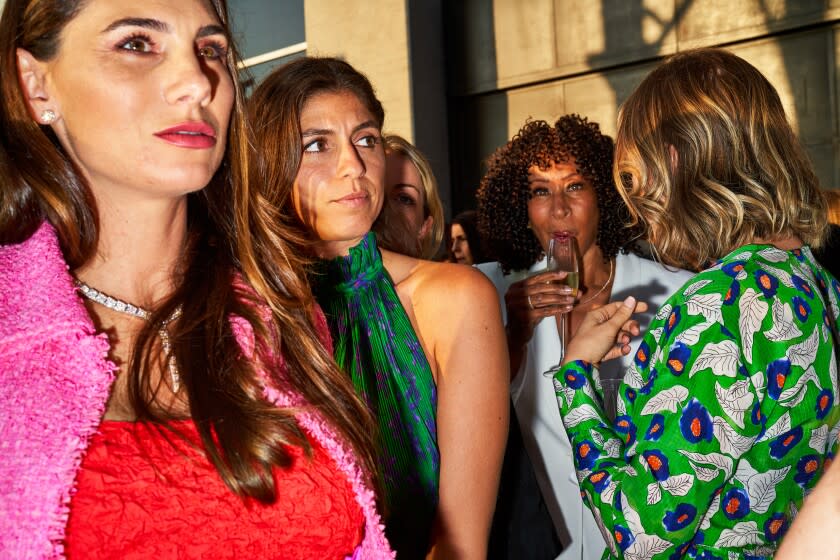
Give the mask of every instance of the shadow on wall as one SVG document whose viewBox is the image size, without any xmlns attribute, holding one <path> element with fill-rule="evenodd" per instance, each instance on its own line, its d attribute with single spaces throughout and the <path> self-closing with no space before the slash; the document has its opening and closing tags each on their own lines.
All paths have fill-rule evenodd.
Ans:
<svg viewBox="0 0 840 560">
<path fill-rule="evenodd" d="M 706 9 L 723 10 L 722 2 L 715 5 L 689 0 L 674 2 L 674 11 L 667 15 L 641 0 L 601 0 L 603 39 L 603 51 L 586 57 L 587 74 L 602 76 L 606 87 L 611 89 L 616 105 L 620 105 L 663 55 L 692 42 L 717 42 L 761 66 L 762 61 L 768 77 L 784 95 L 791 119 L 800 124 L 800 134 L 823 182 L 825 188 L 840 187 L 840 168 L 835 161 L 840 134 L 833 100 L 822 97 L 835 90 L 834 61 L 828 48 L 818 52 L 815 42 L 825 40 L 824 36 L 812 33 L 814 25 L 832 25 L 824 20 L 829 9 L 823 0 L 752 1 L 749 22 L 718 32 L 707 25 L 699 39 L 684 37 L 693 33 L 687 20 L 695 21 Z M 497 31 L 506 29 L 507 22 L 496 20 L 494 0 L 466 0 L 446 4 L 445 16 L 449 95 L 450 159 L 452 174 L 452 213 L 474 207 L 474 193 L 486 169 L 485 162 L 495 149 L 509 140 L 508 121 L 510 110 L 507 91 L 498 87 L 498 81 L 507 77 L 498 75 Z M 767 58 L 767 42 L 760 39 L 769 35 L 778 54 Z M 571 76 L 545 77 L 544 84 L 560 84 Z M 516 88 L 530 88 L 541 83 L 542 77 L 532 83 L 516 83 Z M 556 114 L 573 111 L 568 104 L 558 108 Z M 528 29 L 517 29 L 514 34 L 526 33 Z M 742 4 L 737 10 L 749 9 Z M 826 53 L 815 58 L 814 53 Z"/>
</svg>

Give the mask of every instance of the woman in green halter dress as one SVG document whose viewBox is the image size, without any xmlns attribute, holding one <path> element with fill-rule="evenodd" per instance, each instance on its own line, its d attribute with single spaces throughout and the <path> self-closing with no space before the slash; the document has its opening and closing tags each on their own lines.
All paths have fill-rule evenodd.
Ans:
<svg viewBox="0 0 840 560">
<path fill-rule="evenodd" d="M 370 229 L 381 208 L 384 195 L 385 157 L 380 133 L 385 114 L 367 79 L 345 62 L 327 58 L 301 58 L 269 75 L 251 96 L 251 114 L 260 153 L 254 170 L 265 183 L 268 202 L 283 213 L 283 221 L 298 220 L 305 231 L 300 248 L 318 260 L 312 267 L 313 290 L 328 319 L 334 343 L 334 355 L 374 413 L 379 425 L 379 470 L 384 488 L 383 504 L 387 534 L 400 559 L 428 557 L 485 558 L 508 424 L 507 385 L 509 378 L 505 340 L 494 288 L 479 272 L 469 267 L 425 261 L 379 249 Z"/>
</svg>

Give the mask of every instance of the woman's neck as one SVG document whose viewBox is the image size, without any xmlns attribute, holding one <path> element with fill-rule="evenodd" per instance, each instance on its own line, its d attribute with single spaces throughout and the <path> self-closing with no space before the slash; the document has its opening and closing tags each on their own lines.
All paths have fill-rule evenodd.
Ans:
<svg viewBox="0 0 840 560">
<path fill-rule="evenodd" d="M 80 280 L 112 296 L 145 308 L 153 307 L 173 290 L 173 277 L 182 256 L 187 234 L 187 203 L 185 197 L 177 200 L 156 201 L 125 207 L 104 206 L 99 208 L 99 237 L 95 255 L 86 263 L 75 270 L 74 275 Z"/>
</svg>

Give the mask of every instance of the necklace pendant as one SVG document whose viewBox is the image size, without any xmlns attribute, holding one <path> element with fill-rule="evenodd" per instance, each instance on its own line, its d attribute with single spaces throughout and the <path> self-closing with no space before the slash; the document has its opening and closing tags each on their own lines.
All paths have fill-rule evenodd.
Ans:
<svg viewBox="0 0 840 560">
<path fill-rule="evenodd" d="M 94 288 L 75 278 L 74 282 L 84 297 L 109 309 L 148 321 L 152 315 L 149 311 L 108 295 Z M 167 325 L 181 316 L 182 309 L 179 305 L 174 311 L 162 324 L 158 332 L 160 339 L 170 379 L 170 388 L 174 395 L 180 391 L 180 375 L 174 355 L 172 355 L 169 335 Z"/>
</svg>

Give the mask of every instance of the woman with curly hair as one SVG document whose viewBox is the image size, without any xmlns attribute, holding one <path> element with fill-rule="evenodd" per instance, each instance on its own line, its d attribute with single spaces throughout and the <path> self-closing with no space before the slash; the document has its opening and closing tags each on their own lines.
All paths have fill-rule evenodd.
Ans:
<svg viewBox="0 0 840 560">
<path fill-rule="evenodd" d="M 593 390 L 598 364 L 629 349 L 627 332 L 638 333 L 630 318 L 638 303 L 631 297 L 604 306 L 585 316 L 554 378 L 561 417 L 574 448 L 580 490 L 607 538 L 611 558 L 712 558 L 743 559 L 773 557 L 795 514 L 837 452 L 840 427 L 837 356 L 840 284 L 815 260 L 809 245 L 820 247 L 826 234 L 826 204 L 811 164 L 787 120 L 778 92 L 754 66 L 724 50 L 702 49 L 675 54 L 646 77 L 620 110 L 614 173 L 634 220 L 648 230 L 650 242 L 665 263 L 702 270 L 667 299 L 650 324 L 619 389 L 618 418 L 609 423 Z M 806 549 L 795 557 L 810 558 Z"/>
<path fill-rule="evenodd" d="M 562 558 L 600 558 L 605 544 L 591 516 L 584 509 L 574 477 L 571 445 L 559 421 L 552 380 L 540 374 L 561 359 L 557 316 L 569 312 L 567 323 L 574 334 L 586 312 L 615 298 L 631 294 L 650 302 L 663 301 L 691 275 L 685 272 L 673 272 L 623 249 L 640 235 L 638 228 L 628 228 L 629 212 L 612 182 L 613 140 L 600 132 L 599 125 L 577 115 L 565 115 L 552 126 L 544 121 L 527 122 L 512 140 L 493 154 L 478 192 L 479 227 L 489 252 L 499 263 L 478 267 L 490 275 L 503 299 L 512 375 L 511 394 L 525 447 L 533 465 L 544 501 L 565 546 Z M 565 273 L 552 272 L 538 273 L 546 268 L 545 252 L 552 236 L 575 236 L 580 256 L 580 283 L 577 295 L 561 283 Z M 602 381 L 617 379 L 622 369 L 616 360 L 602 368 Z"/>
</svg>

